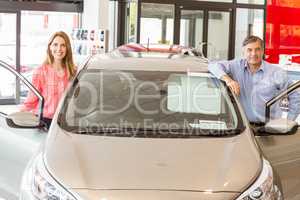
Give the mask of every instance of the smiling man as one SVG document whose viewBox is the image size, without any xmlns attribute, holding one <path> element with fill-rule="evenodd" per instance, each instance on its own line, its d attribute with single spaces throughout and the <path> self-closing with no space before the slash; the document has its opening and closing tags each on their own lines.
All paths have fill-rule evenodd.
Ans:
<svg viewBox="0 0 300 200">
<path fill-rule="evenodd" d="M 278 67 L 263 60 L 264 48 L 263 49 L 264 44 L 263 40 L 256 36 L 248 36 L 243 42 L 243 58 L 227 61 L 222 61 L 214 63 L 209 63 L 208 70 L 218 78 L 223 80 L 227 85 L 238 97 L 250 122 L 265 122 L 265 103 L 284 90 L 292 83 L 287 76 L 287 72 Z M 300 112 L 300 92 L 295 92 L 289 95 L 289 108 L 288 119 L 295 120 Z M 271 118 L 279 118 L 283 115 L 278 103 L 271 107 Z"/>
</svg>

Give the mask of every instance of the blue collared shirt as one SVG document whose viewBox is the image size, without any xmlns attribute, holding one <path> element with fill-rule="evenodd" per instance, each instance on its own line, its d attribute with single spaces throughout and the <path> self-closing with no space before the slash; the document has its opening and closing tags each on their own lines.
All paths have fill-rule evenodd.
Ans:
<svg viewBox="0 0 300 200">
<path fill-rule="evenodd" d="M 210 63 L 208 67 L 209 71 L 213 74 L 218 78 L 220 78 L 226 74 L 230 76 L 233 80 L 238 82 L 240 86 L 240 93 L 239 97 L 238 97 L 247 117 L 250 122 L 265 122 L 265 103 L 272 98 L 277 95 L 281 92 L 287 89 L 287 88 L 292 82 L 287 76 L 287 72 L 280 68 L 265 61 L 263 61 L 259 69 L 255 73 L 251 73 L 246 59 L 237 59 L 235 60 L 225 61 Z M 295 120 L 300 112 L 300 91 L 295 91 L 289 95 L 289 108 L 288 119 Z M 282 110 L 279 107 L 279 102 L 271 107 L 271 118 L 281 118 L 282 114 Z"/>
</svg>

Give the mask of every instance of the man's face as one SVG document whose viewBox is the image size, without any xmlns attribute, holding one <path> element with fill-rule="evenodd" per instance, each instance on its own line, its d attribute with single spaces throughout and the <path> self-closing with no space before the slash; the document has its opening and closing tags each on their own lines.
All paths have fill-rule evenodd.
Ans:
<svg viewBox="0 0 300 200">
<path fill-rule="evenodd" d="M 263 54 L 264 52 L 262 46 L 261 46 L 259 41 L 251 43 L 250 43 L 245 46 L 244 47 L 244 56 L 248 62 L 249 64 L 254 65 L 260 65 L 262 61 Z"/>
</svg>

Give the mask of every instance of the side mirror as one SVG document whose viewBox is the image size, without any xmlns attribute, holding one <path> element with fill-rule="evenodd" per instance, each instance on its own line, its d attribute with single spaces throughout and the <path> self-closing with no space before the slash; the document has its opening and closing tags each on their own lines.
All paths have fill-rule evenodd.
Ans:
<svg viewBox="0 0 300 200">
<path fill-rule="evenodd" d="M 292 134 L 296 133 L 298 126 L 297 122 L 286 119 L 274 119 L 276 120 L 271 120 L 265 124 L 264 128 L 264 132 L 265 132 L 272 135 L 281 135 Z"/>
<path fill-rule="evenodd" d="M 7 115 L 6 119 L 7 125 L 13 128 L 40 128 L 41 126 L 40 122 L 39 117 L 34 114 L 30 112 L 17 112 Z"/>
<path fill-rule="evenodd" d="M 277 102 L 281 101 L 281 99 L 285 97 L 300 87 L 300 81 L 297 81 L 289 86 L 288 88 L 280 93 L 276 96 L 271 99 L 267 102 L 266 101 L 265 114 L 265 125 L 262 129 L 262 131 L 258 131 L 261 133 L 266 132 L 264 133 L 275 134 L 294 134 L 297 130 L 298 126 L 297 122 L 286 119 L 281 119 L 271 120 L 270 113 L 271 115 L 271 106 Z"/>
</svg>

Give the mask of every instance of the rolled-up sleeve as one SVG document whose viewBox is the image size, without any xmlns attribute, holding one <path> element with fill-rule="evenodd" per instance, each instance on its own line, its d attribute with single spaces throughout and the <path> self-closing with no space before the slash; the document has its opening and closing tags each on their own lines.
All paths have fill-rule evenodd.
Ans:
<svg viewBox="0 0 300 200">
<path fill-rule="evenodd" d="M 232 69 L 236 61 L 234 60 L 229 60 L 231 61 L 226 61 L 210 62 L 208 66 L 208 69 L 210 73 L 211 73 L 219 79 L 223 76 L 226 75 L 227 75 L 231 76 L 232 72 Z"/>
</svg>

